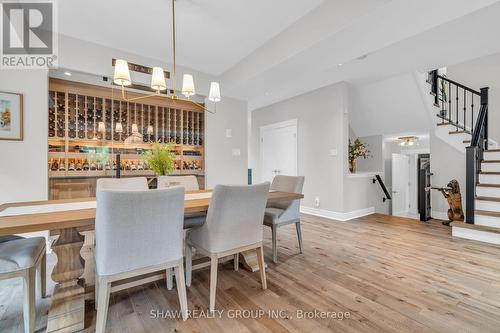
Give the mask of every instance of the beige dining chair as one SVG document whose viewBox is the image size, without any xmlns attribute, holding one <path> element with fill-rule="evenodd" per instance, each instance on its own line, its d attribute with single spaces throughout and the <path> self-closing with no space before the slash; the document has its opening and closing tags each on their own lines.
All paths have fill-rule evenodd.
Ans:
<svg viewBox="0 0 500 333">
<path fill-rule="evenodd" d="M 269 191 L 269 182 L 257 185 L 241 186 L 233 186 L 217 185 L 214 189 L 208 211 L 206 223 L 201 227 L 189 230 L 187 234 L 185 255 L 186 259 L 186 282 L 189 287 L 191 283 L 192 259 L 192 246 L 203 255 L 210 257 L 210 311 L 214 311 L 215 305 L 218 259 L 224 257 L 232 255 L 236 257 L 241 252 L 256 249 L 257 253 L 261 279 L 263 289 L 267 288 L 262 245 L 263 232 L 262 221 Z"/>
<path fill-rule="evenodd" d="M 290 224 L 295 224 L 298 240 L 300 253 L 303 253 L 303 246 L 300 222 L 300 199 L 296 200 L 285 202 L 269 203 L 265 211 L 264 224 L 272 229 L 272 253 L 273 261 L 277 264 L 277 231 L 279 227 Z M 302 193 L 304 182 L 304 176 L 294 176 L 276 175 L 271 185 L 271 190 L 285 192 L 298 193 Z"/>
<path fill-rule="evenodd" d="M 199 184 L 196 176 L 192 175 L 185 176 L 158 176 L 157 189 L 165 188 L 176 187 L 176 186 L 184 188 L 186 192 L 199 190 Z M 198 214 L 194 216 L 185 217 L 184 222 L 184 228 L 187 229 L 198 227 L 204 224 L 206 219 L 206 214 Z M 173 273 L 171 269 L 167 273 L 167 287 L 170 291 L 173 287 Z"/>
<path fill-rule="evenodd" d="M 184 188 L 186 192 L 193 191 L 199 191 L 199 184 L 196 176 L 192 175 L 187 175 L 185 176 L 159 176 L 157 186 L 159 188 L 164 188 L 176 186 L 180 186 Z"/>
<path fill-rule="evenodd" d="M 97 192 L 97 199 L 95 229 L 96 243 L 96 271 L 97 309 L 96 332 L 100 333 L 105 331 L 109 299 L 113 282 L 161 270 L 167 270 L 173 267 L 175 271 L 180 306 L 183 319 L 187 320 L 187 305 L 183 261 L 183 228 L 184 206 L 184 188 L 179 188 L 139 191 L 119 190 L 101 190 Z"/>
<path fill-rule="evenodd" d="M 35 331 L 35 287 L 36 273 L 37 267 L 40 274 L 41 290 L 41 296 L 46 298 L 46 241 L 44 237 L 25 238 L 14 236 L 4 236 L 0 238 L 0 280 L 15 278 L 20 277 L 23 279 L 24 296 L 23 308 L 24 332 L 31 333 Z"/>
<path fill-rule="evenodd" d="M 96 192 L 102 190 L 110 189 L 117 190 L 148 190 L 148 183 L 146 177 L 131 177 L 127 178 L 99 178 L 97 181 Z"/>
</svg>

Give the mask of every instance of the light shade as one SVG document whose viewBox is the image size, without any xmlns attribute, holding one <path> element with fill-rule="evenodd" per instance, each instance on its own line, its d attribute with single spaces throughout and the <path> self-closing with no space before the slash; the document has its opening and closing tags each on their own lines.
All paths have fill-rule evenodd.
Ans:
<svg viewBox="0 0 500 333">
<path fill-rule="evenodd" d="M 115 62 L 115 68 L 113 82 L 118 85 L 128 86 L 131 85 L 130 71 L 129 70 L 127 61 L 126 61 L 122 59 L 117 59 Z"/>
<path fill-rule="evenodd" d="M 105 131 L 105 126 L 104 122 L 99 122 L 98 125 L 98 132 L 103 133 L 105 133 L 106 129 Z"/>
<path fill-rule="evenodd" d="M 123 127 L 121 123 L 119 122 L 117 122 L 115 126 L 115 132 L 120 133 L 124 132 L 123 131 Z"/>
<path fill-rule="evenodd" d="M 220 87 L 218 82 L 211 82 L 210 88 L 209 95 L 208 99 L 213 102 L 217 102 L 221 101 Z"/>
<path fill-rule="evenodd" d="M 188 97 L 195 95 L 195 89 L 193 77 L 191 74 L 184 74 L 183 79 L 183 84 L 181 93 L 185 96 Z"/>
<path fill-rule="evenodd" d="M 152 135 L 154 131 L 153 128 L 152 124 L 151 126 L 150 124 L 147 128 L 147 133 L 148 135 Z"/>
<path fill-rule="evenodd" d="M 137 124 L 133 123 L 135 124 L 132 124 L 131 130 L 133 134 L 135 134 L 139 132 L 138 129 L 138 128 Z"/>
<path fill-rule="evenodd" d="M 162 91 L 167 89 L 164 73 L 162 68 L 158 67 L 153 67 L 152 77 L 151 82 L 151 88 L 157 91 Z"/>
</svg>

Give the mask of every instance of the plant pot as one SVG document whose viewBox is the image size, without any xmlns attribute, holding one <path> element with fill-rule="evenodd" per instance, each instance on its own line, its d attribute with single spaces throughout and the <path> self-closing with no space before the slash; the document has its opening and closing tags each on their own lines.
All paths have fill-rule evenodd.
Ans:
<svg viewBox="0 0 500 333">
<path fill-rule="evenodd" d="M 357 164 L 357 160 L 355 159 L 350 161 L 350 165 L 349 169 L 351 173 L 356 173 Z"/>
</svg>

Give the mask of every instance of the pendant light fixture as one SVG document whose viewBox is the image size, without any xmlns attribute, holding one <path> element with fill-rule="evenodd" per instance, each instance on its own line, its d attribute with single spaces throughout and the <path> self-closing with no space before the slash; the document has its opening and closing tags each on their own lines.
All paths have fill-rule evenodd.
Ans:
<svg viewBox="0 0 500 333">
<path fill-rule="evenodd" d="M 176 78 L 176 35 L 175 12 L 175 0 L 171 0 L 172 16 L 172 41 L 173 63 L 173 72 L 172 83 L 173 93 L 165 97 L 175 100 L 187 101 L 196 105 L 208 112 L 214 114 L 216 111 L 216 103 L 221 101 L 220 87 L 218 82 L 211 82 L 209 93 L 208 100 L 215 103 L 215 110 L 211 111 L 204 106 L 196 102 L 191 99 L 196 93 L 193 75 L 188 73 L 183 75 L 183 83 L 181 93 L 185 98 L 182 98 L 177 95 Z M 123 59 L 116 59 L 115 64 L 113 82 L 121 87 L 122 99 L 129 102 L 156 96 L 166 96 L 160 93 L 166 91 L 167 86 L 163 69 L 160 67 L 153 67 L 150 87 L 156 92 L 150 95 L 131 98 L 126 97 L 125 87 L 132 85 L 128 62 Z"/>
</svg>

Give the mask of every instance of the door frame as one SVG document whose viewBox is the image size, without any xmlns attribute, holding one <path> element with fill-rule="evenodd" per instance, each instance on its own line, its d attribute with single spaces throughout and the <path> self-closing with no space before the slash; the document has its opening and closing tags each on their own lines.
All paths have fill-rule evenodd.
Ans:
<svg viewBox="0 0 500 333">
<path fill-rule="evenodd" d="M 280 122 L 270 124 L 266 125 L 260 126 L 259 131 L 259 153 L 260 161 L 259 165 L 260 169 L 259 177 L 262 182 L 263 175 L 263 132 L 269 130 L 273 130 L 286 127 L 290 127 L 295 126 L 295 138 L 294 142 L 295 156 L 295 170 L 298 175 L 298 119 L 294 118 L 296 119 L 292 119 Z"/>
</svg>

